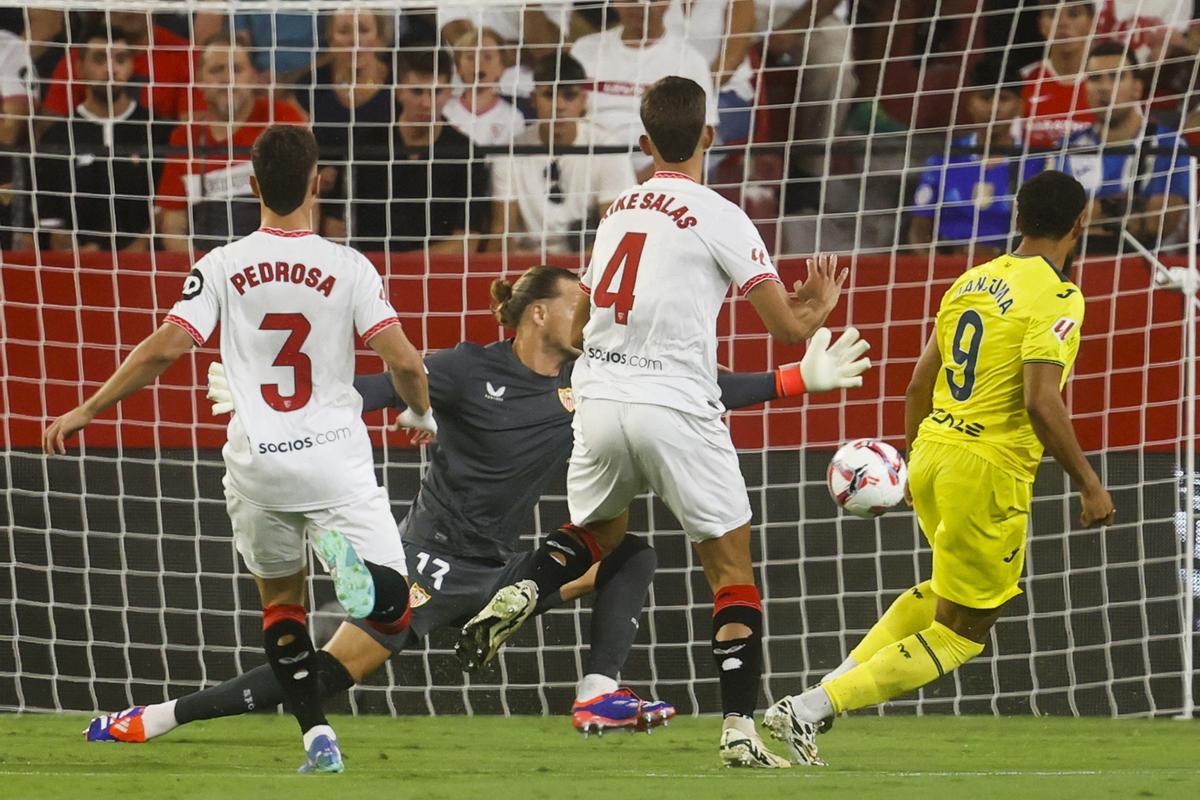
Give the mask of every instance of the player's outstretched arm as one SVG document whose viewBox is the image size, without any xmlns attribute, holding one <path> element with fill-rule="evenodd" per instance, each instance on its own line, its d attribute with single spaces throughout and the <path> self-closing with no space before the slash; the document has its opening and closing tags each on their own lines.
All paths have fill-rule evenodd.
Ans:
<svg viewBox="0 0 1200 800">
<path fill-rule="evenodd" d="M 408 426 L 432 432 L 436 432 L 436 426 L 430 413 L 429 387 L 423 361 L 419 352 L 412 346 L 399 325 L 393 325 L 384 329 L 370 339 L 367 343 L 387 364 L 397 393 L 408 409 L 412 417 Z"/>
<path fill-rule="evenodd" d="M 194 343 L 191 335 L 181 327 L 166 321 L 157 330 L 138 345 L 94 395 L 79 406 L 56 419 L 46 430 L 43 437 L 43 449 L 46 454 L 66 453 L 64 440 L 90 423 L 94 417 L 153 381 L 182 355 L 190 349 Z"/>
<path fill-rule="evenodd" d="M 933 408 L 932 398 L 938 373 L 941 367 L 942 362 L 935 335 L 930 337 L 918 360 L 906 391 L 905 412 L 906 449 L 910 454 L 915 443 L 921 422 L 930 414 Z"/>
<path fill-rule="evenodd" d="M 1080 521 L 1083 526 L 1111 524 L 1115 514 L 1112 499 L 1084 455 L 1076 437 L 1061 393 L 1062 365 L 1040 362 L 1025 364 L 1023 372 L 1025 406 L 1035 433 L 1048 451 L 1081 489 L 1082 508 Z"/>
<path fill-rule="evenodd" d="M 815 259 L 807 259 L 809 272 L 806 281 L 797 281 L 792 296 L 776 281 L 763 281 L 752 288 L 746 295 L 774 339 L 786 344 L 795 344 L 811 338 L 823 324 L 838 302 L 842 288 L 848 275 L 848 270 L 837 271 L 837 255 L 819 253 Z"/>
</svg>

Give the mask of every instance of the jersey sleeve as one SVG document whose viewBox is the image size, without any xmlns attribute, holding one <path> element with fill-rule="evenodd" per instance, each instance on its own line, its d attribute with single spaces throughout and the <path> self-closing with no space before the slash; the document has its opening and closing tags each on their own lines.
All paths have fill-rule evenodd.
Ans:
<svg viewBox="0 0 1200 800">
<path fill-rule="evenodd" d="M 426 356 L 425 363 L 429 389 L 431 407 L 436 411 L 444 413 L 452 410 L 458 403 L 462 384 L 471 372 L 468 356 L 468 345 L 464 343 L 453 348 L 437 351 Z"/>
<path fill-rule="evenodd" d="M 208 254 L 197 262 L 184 282 L 180 299 L 174 305 L 164 321 L 177 325 L 189 333 L 197 345 L 203 345 L 211 335 L 220 318 L 220 295 L 217 284 L 222 278 L 219 250 Z"/>
<path fill-rule="evenodd" d="M 1071 369 L 1078 351 L 1084 315 L 1084 299 L 1078 288 L 1062 282 L 1048 290 L 1038 301 L 1022 342 L 1021 353 L 1022 361 L 1026 363 L 1051 363 L 1061 365 L 1066 373 Z"/>
<path fill-rule="evenodd" d="M 760 283 L 767 281 L 781 282 L 778 273 L 769 256 L 769 252 L 757 229 L 745 214 L 739 211 L 735 214 L 731 214 L 721 220 L 720 228 L 714 231 L 709 241 L 709 248 L 722 270 L 737 286 L 740 294 L 744 295 Z"/>
<path fill-rule="evenodd" d="M 365 256 L 355 253 L 355 258 L 359 260 L 360 277 L 355 288 L 354 305 L 353 313 L 356 330 L 365 342 L 392 325 L 399 325 L 400 321 L 394 309 L 387 298 L 381 278 L 374 266 Z"/>
</svg>

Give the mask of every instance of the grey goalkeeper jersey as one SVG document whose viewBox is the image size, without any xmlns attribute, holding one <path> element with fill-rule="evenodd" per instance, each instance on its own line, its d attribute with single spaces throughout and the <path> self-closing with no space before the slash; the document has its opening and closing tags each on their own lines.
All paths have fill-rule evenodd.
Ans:
<svg viewBox="0 0 1200 800">
<path fill-rule="evenodd" d="M 527 368 L 514 353 L 511 339 L 483 346 L 468 342 L 426 356 L 431 405 L 439 426 L 437 444 L 432 447 L 431 461 L 410 511 L 399 526 L 404 540 L 459 557 L 504 562 L 515 553 L 521 533 L 531 528 L 534 507 L 552 480 L 561 474 L 572 450 L 573 399 L 570 388 L 574 363 L 565 364 L 557 377 L 542 376 Z M 774 373 L 722 374 L 719 379 L 726 407 L 732 408 L 766 401 L 775 398 Z M 355 386 L 364 398 L 363 411 L 391 406 L 403 408 L 387 373 L 356 377 Z"/>
</svg>

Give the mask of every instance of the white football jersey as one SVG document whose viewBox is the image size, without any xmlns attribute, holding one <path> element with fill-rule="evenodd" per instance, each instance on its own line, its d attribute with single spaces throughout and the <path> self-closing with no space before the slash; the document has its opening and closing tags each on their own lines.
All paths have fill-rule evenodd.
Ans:
<svg viewBox="0 0 1200 800">
<path fill-rule="evenodd" d="M 597 230 L 590 263 L 580 282 L 591 298 L 590 319 L 584 331 L 583 357 L 575 364 L 572 382 L 576 397 L 668 406 L 690 414 L 711 417 L 723 412 L 717 380 L 717 318 L 732 282 L 743 294 L 765 280 L 780 281 L 759 233 L 742 209 L 682 173 L 657 172 L 646 182 L 623 193 L 607 210 Z"/>
<path fill-rule="evenodd" d="M 365 341 L 400 320 L 384 294 L 381 278 L 371 262 L 355 251 L 309 232 L 262 229 L 209 253 L 196 264 L 184 285 L 182 296 L 165 320 L 183 327 L 199 345 L 205 343 L 220 320 L 220 353 L 235 405 L 223 451 L 227 489 L 252 504 L 272 510 L 313 510 L 343 505 L 377 490 L 372 449 L 361 414 L 362 398 L 353 387 L 356 331 Z"/>
</svg>

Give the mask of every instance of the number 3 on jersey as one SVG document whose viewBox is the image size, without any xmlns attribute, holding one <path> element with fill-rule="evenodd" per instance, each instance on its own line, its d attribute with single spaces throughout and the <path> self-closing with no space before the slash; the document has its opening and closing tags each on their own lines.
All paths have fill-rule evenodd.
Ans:
<svg viewBox="0 0 1200 800">
<path fill-rule="evenodd" d="M 615 322 L 624 325 L 628 323 L 628 315 L 635 300 L 634 289 L 641 256 L 645 245 L 646 233 L 627 232 L 620 242 L 605 268 L 593 296 L 596 307 L 601 308 L 615 307 Z M 621 273 L 617 291 L 613 292 L 611 288 L 618 272 Z"/>
<path fill-rule="evenodd" d="M 264 316 L 259 330 L 288 331 L 288 336 L 272 364 L 276 367 L 290 367 L 293 371 L 293 394 L 283 395 L 278 384 L 262 384 L 260 390 L 264 401 L 274 410 L 284 412 L 295 411 L 305 406 L 312 397 L 312 363 L 308 356 L 300 350 L 311 331 L 311 324 L 302 313 L 269 313 Z"/>
<path fill-rule="evenodd" d="M 975 309 L 968 309 L 960 316 L 951 347 L 951 355 L 955 364 L 962 368 L 962 382 L 957 382 L 954 368 L 947 367 L 945 373 L 951 396 L 958 402 L 967 401 L 973 393 L 976 377 L 976 368 L 984 332 L 983 320 Z"/>
</svg>

